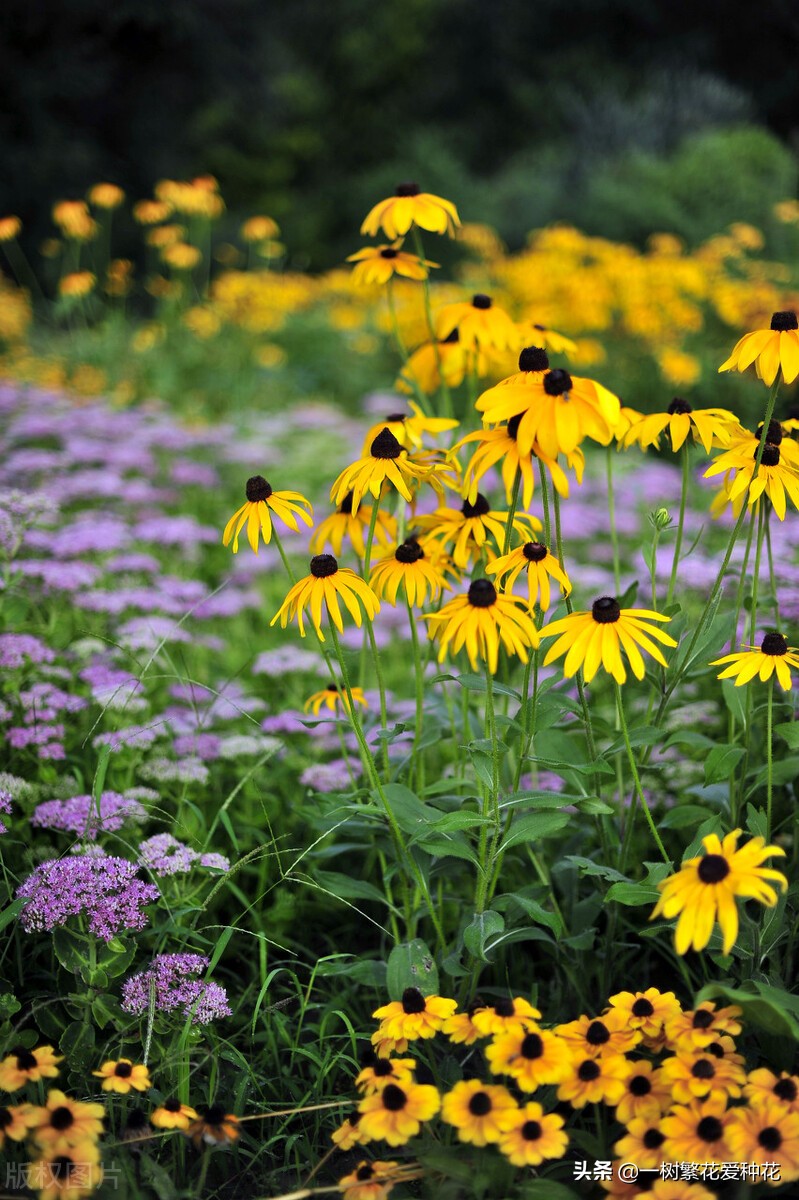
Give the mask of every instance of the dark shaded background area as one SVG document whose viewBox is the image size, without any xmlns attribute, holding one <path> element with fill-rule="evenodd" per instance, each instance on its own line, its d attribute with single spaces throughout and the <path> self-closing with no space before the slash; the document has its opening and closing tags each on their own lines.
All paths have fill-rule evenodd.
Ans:
<svg viewBox="0 0 799 1200">
<path fill-rule="evenodd" d="M 409 176 L 458 200 L 465 217 L 493 222 L 513 246 L 536 224 L 562 218 L 606 235 L 640 239 L 654 228 L 672 227 L 694 240 L 723 224 L 725 196 L 733 219 L 756 219 L 758 188 L 795 190 L 794 148 L 799 134 L 799 5 L 793 0 L 769 0 L 757 5 L 709 0 L 466 0 L 143 0 L 6 0 L 0 19 L 0 210 L 19 214 L 35 235 L 45 234 L 52 200 L 81 194 L 98 179 L 120 183 L 135 198 L 149 195 L 156 179 L 212 172 L 235 216 L 262 210 L 278 218 L 300 266 L 325 267 L 354 245 L 353 230 L 370 204 Z"/>
</svg>

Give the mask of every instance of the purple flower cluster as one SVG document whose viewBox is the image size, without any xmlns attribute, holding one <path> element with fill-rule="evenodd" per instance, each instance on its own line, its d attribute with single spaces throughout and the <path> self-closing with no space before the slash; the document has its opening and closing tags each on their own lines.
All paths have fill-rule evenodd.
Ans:
<svg viewBox="0 0 799 1200">
<path fill-rule="evenodd" d="M 86 921 L 88 931 L 106 942 L 126 930 L 142 930 L 148 922 L 144 908 L 160 896 L 157 887 L 140 879 L 137 865 L 116 857 L 93 854 L 82 854 L 47 861 L 37 866 L 31 875 L 17 890 L 17 896 L 27 901 L 18 918 L 25 931 L 48 931 L 65 925 L 70 917 L 81 917 Z"/>
<path fill-rule="evenodd" d="M 22 666 L 27 662 L 31 664 L 53 663 L 55 656 L 54 651 L 45 645 L 40 639 L 28 634 L 7 633 L 0 635 L 0 668 L 7 669 L 15 669 Z"/>
<path fill-rule="evenodd" d="M 188 872 L 194 866 L 224 871 L 230 870 L 230 861 L 219 853 L 207 853 L 201 854 L 175 838 L 171 834 L 165 833 L 152 836 L 139 844 L 139 863 L 161 877 Z"/>
<path fill-rule="evenodd" d="M 147 816 L 146 811 L 137 800 L 112 792 L 106 792 L 101 795 L 98 807 L 93 796 L 81 795 L 64 800 L 55 799 L 38 804 L 31 817 L 31 825 L 68 832 L 94 840 L 100 832 L 113 832 L 120 829 L 128 821 L 144 821 Z"/>
<path fill-rule="evenodd" d="M 205 956 L 188 953 L 155 955 L 150 967 L 130 977 L 123 983 L 121 1005 L 124 1011 L 132 1015 L 141 1015 L 149 1010 L 151 1002 L 157 1012 L 170 1012 L 178 1010 L 196 1025 L 205 1025 L 218 1018 L 232 1015 L 226 991 L 222 986 L 212 982 L 203 982 L 192 977 L 207 969 L 210 960 Z"/>
<path fill-rule="evenodd" d="M 0 813 L 10 815 L 12 810 L 12 798 L 10 793 L 0 788 Z M 0 835 L 7 832 L 7 827 L 4 822 L 0 819 Z"/>
</svg>

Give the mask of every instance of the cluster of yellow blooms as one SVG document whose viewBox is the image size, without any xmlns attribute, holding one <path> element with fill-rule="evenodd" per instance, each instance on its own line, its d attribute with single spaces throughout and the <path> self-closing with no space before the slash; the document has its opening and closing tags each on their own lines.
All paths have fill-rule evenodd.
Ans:
<svg viewBox="0 0 799 1200">
<path fill-rule="evenodd" d="M 639 1171 L 657 1173 L 663 1164 L 745 1162 L 764 1169 L 763 1178 L 782 1183 L 799 1180 L 799 1077 L 761 1067 L 749 1070 L 733 1039 L 741 1032 L 741 1008 L 705 1001 L 685 1011 L 674 993 L 650 989 L 613 995 L 602 1012 L 550 1027 L 541 1024 L 541 1013 L 522 997 L 501 999 L 493 1004 L 478 1001 L 459 1013 L 455 1001 L 408 988 L 397 1000 L 374 1011 L 380 1025 L 371 1038 L 375 1054 L 354 1081 L 361 1097 L 352 1113 L 331 1136 L 341 1151 L 379 1141 L 394 1147 L 406 1145 L 435 1117 L 455 1131 L 458 1141 L 479 1147 L 494 1146 L 516 1167 L 536 1167 L 565 1156 L 570 1142 L 567 1120 L 590 1104 L 612 1109 L 620 1127 L 615 1139 L 612 1177 L 602 1184 L 611 1197 L 648 1195 L 663 1200 L 704 1200 L 713 1194 L 698 1183 L 672 1181 L 664 1171 L 650 1187 L 618 1177 L 618 1165 L 633 1162 Z M 355 1171 L 338 1181 L 346 1200 L 382 1200 L 415 1165 L 407 1162 L 363 1160 Z M 455 1047 L 469 1047 L 469 1077 L 437 1088 L 429 1066 L 405 1055 L 414 1041 L 428 1047 L 439 1034 Z M 487 1076 L 504 1076 L 508 1085 L 486 1081 Z M 441 1070 L 451 1073 L 451 1050 Z M 558 1111 L 545 1110 L 559 1100 Z"/>
<path fill-rule="evenodd" d="M 28 1143 L 35 1157 L 24 1168 L 25 1185 L 39 1194 L 39 1200 L 79 1200 L 90 1195 L 103 1181 L 100 1140 L 104 1133 L 105 1107 L 97 1102 L 76 1101 L 57 1088 L 49 1088 L 43 1104 L 24 1102 L 0 1107 L 0 1150 L 5 1142 Z M 238 1118 L 213 1105 L 200 1115 L 195 1109 L 176 1099 L 166 1099 L 149 1114 L 149 1123 L 159 1131 L 180 1131 L 198 1147 L 232 1142 L 239 1137 Z M 52 1046 L 46 1045 L 32 1049 L 18 1048 L 0 1062 L 0 1090 L 12 1093 L 57 1077 L 63 1056 L 57 1055 Z M 92 1074 L 101 1079 L 103 1092 L 124 1095 L 147 1092 L 152 1086 L 147 1067 L 124 1058 L 107 1061 Z M 121 1139 L 135 1141 L 148 1138 L 146 1117 L 137 1128 L 130 1117 Z"/>
</svg>

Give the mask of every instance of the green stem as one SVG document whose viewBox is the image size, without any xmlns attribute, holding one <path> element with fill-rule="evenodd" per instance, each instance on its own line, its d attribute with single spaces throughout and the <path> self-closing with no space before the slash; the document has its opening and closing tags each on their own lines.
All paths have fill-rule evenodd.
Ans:
<svg viewBox="0 0 799 1200">
<path fill-rule="evenodd" d="M 606 449 L 606 470 L 609 520 L 610 532 L 612 546 L 615 593 L 618 595 L 620 591 L 620 561 L 619 544 L 615 513 L 615 501 L 613 481 L 613 457 L 614 451 L 611 444 Z"/>
<path fill-rule="evenodd" d="M 280 538 L 273 522 L 272 525 L 272 536 L 279 553 L 285 569 L 293 586 L 297 582 L 295 574 L 288 560 Z"/>
<path fill-rule="evenodd" d="M 424 679 L 423 666 L 416 622 L 411 604 L 406 595 L 406 602 L 414 657 L 415 679 L 415 699 L 416 703 L 414 736 L 412 748 L 412 770 L 415 770 L 419 790 L 423 792 L 424 784 L 424 753 L 417 749 L 422 727 L 424 712 Z"/>
<path fill-rule="evenodd" d="M 479 914 L 485 910 L 489 884 L 489 861 L 494 859 L 497 842 L 500 835 L 499 790 L 499 758 L 497 742 L 493 685 L 493 678 L 489 667 L 486 662 L 485 676 L 486 680 L 485 733 L 491 745 L 492 761 L 492 779 L 491 786 L 485 789 L 482 810 L 482 816 L 487 819 L 493 814 L 494 826 L 490 855 L 488 851 L 488 827 L 487 820 L 482 824 L 480 830 L 478 858 L 479 862 L 475 906 L 475 911 Z"/>
<path fill-rule="evenodd" d="M 665 863 L 670 866 L 671 861 L 666 851 L 656 827 L 644 795 L 632 746 L 630 740 L 628 728 L 624 711 L 621 688 L 618 682 L 614 681 L 619 721 L 623 737 L 639 803 L 643 811 L 656 845 Z M 623 860 L 620 869 L 624 872 L 626 864 Z M 633 815 L 631 811 L 629 823 L 631 827 Z"/>
<path fill-rule="evenodd" d="M 752 579 L 752 586 L 750 616 L 750 644 L 754 645 L 757 631 L 757 619 L 759 584 L 765 525 L 765 504 L 762 497 L 757 505 L 758 509 L 758 522 L 756 546 L 754 569 Z"/>
<path fill-rule="evenodd" d="M 672 568 L 666 602 L 666 608 L 672 603 L 675 589 L 684 533 L 684 525 L 689 479 L 689 460 L 688 443 L 686 439 L 681 449 L 682 465 L 682 479 L 679 515 Z"/>
<path fill-rule="evenodd" d="M 372 621 L 366 616 L 366 629 L 373 660 L 376 680 L 378 685 L 381 723 L 382 733 L 387 733 L 387 707 L 385 681 Z M 381 740 L 381 756 L 383 764 L 383 769 L 387 782 L 389 777 L 390 767 L 388 751 L 388 744 L 384 736 Z"/>
<path fill-rule="evenodd" d="M 771 597 L 775 619 L 775 626 L 778 632 L 780 631 L 780 614 L 778 592 L 777 590 L 770 528 L 771 520 L 771 508 L 769 507 L 766 514 L 765 528 L 769 571 L 769 578 Z"/>
<path fill-rule="evenodd" d="M 379 500 L 373 497 L 370 520 L 365 546 L 364 559 L 364 579 L 368 584 L 371 565 L 371 557 L 374 537 L 379 508 Z"/>
<path fill-rule="evenodd" d="M 539 458 L 538 462 L 542 496 L 542 500 L 545 543 L 548 549 L 551 549 L 551 529 L 549 499 L 549 490 L 544 463 Z"/>
<path fill-rule="evenodd" d="M 735 613 L 729 647 L 730 653 L 735 652 L 738 641 L 738 627 L 743 600 L 743 595 L 747 577 L 747 572 L 756 522 L 756 514 L 753 507 L 750 514 L 749 527 L 736 595 Z"/>
<path fill-rule="evenodd" d="M 452 399 L 449 387 L 444 378 L 438 339 L 433 321 L 430 292 L 429 279 L 426 273 L 422 281 L 424 306 L 427 325 L 434 351 L 437 369 L 439 376 L 445 416 L 449 419 L 453 417 Z M 422 239 L 417 226 L 413 226 L 413 238 L 417 256 L 424 262 L 424 249 Z"/>
<path fill-rule="evenodd" d="M 653 538 L 652 549 L 651 584 L 652 609 L 657 611 L 657 588 L 656 584 L 657 562 L 657 551 L 660 534 L 659 526 L 655 526 Z"/>
<path fill-rule="evenodd" d="M 767 760 L 767 818 L 766 843 L 770 842 L 772 826 L 773 776 L 773 752 L 772 748 L 773 728 L 773 700 L 774 676 L 772 675 L 768 681 L 766 746 Z"/>
<path fill-rule="evenodd" d="M 518 506 L 521 483 L 521 468 L 517 465 L 513 486 L 510 508 L 508 514 L 504 537 L 503 556 L 509 553 L 512 538 L 513 526 Z"/>
</svg>

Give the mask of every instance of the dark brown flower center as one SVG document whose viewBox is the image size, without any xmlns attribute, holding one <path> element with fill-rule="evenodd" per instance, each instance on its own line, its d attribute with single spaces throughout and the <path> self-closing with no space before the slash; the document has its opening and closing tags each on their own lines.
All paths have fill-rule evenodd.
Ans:
<svg viewBox="0 0 799 1200">
<path fill-rule="evenodd" d="M 395 552 L 395 560 L 404 564 L 412 564 L 417 562 L 424 557 L 424 551 L 416 539 L 409 539 L 398 546 Z"/>
<path fill-rule="evenodd" d="M 372 457 L 380 459 L 395 459 L 399 457 L 402 452 L 402 447 L 396 437 L 388 428 L 384 428 L 373 440 L 371 444 L 370 451 Z"/>
<path fill-rule="evenodd" d="M 470 1098 L 468 1106 L 470 1112 L 473 1116 L 480 1117 L 486 1116 L 492 1110 L 492 1102 L 490 1096 L 484 1092 L 477 1092 Z"/>
<path fill-rule="evenodd" d="M 779 447 L 770 443 L 766 443 L 763 448 L 763 452 L 761 460 L 761 465 L 769 467 L 773 467 L 779 464 L 781 456 Z M 753 453 L 753 458 L 757 459 L 757 450 Z"/>
<path fill-rule="evenodd" d="M 207 1107 L 203 1115 L 203 1119 L 206 1125 L 213 1126 L 219 1126 L 224 1122 L 226 1115 L 225 1110 L 220 1104 Z"/>
<path fill-rule="evenodd" d="M 596 600 L 592 605 L 592 616 L 594 621 L 601 624 L 614 623 L 619 621 L 621 614 L 621 610 L 617 600 L 611 597 L 603 597 Z"/>
<path fill-rule="evenodd" d="M 115 1066 L 114 1075 L 121 1078 L 129 1078 L 132 1074 L 132 1063 L 125 1061 L 120 1061 Z"/>
<path fill-rule="evenodd" d="M 632 1014 L 637 1017 L 647 1017 L 653 1015 L 654 1011 L 654 1007 L 650 1000 L 645 997 L 639 997 L 634 1003 L 631 1009 Z"/>
<path fill-rule="evenodd" d="M 645 1075 L 636 1075 L 631 1078 L 628 1086 L 632 1095 L 639 1097 L 647 1095 L 651 1092 L 651 1081 L 649 1077 Z"/>
<path fill-rule="evenodd" d="M 783 1139 L 782 1135 L 779 1129 L 773 1126 L 769 1126 L 760 1131 L 758 1135 L 758 1141 L 761 1146 L 769 1152 L 775 1152 L 781 1147 Z"/>
<path fill-rule="evenodd" d="M 518 366 L 521 372 L 540 372 L 547 371 L 550 367 L 547 351 L 542 347 L 531 346 L 523 349 L 520 354 Z"/>
<path fill-rule="evenodd" d="M 528 1120 L 522 1126 L 520 1131 L 523 1138 L 528 1141 L 535 1141 L 540 1139 L 543 1131 L 540 1123 L 534 1120 Z"/>
<path fill-rule="evenodd" d="M 23 1071 L 29 1071 L 37 1067 L 38 1063 L 36 1057 L 29 1050 L 21 1049 L 17 1051 L 16 1064 L 18 1070 Z"/>
<path fill-rule="evenodd" d="M 375 1172 L 371 1164 L 365 1163 L 359 1167 L 356 1172 L 356 1178 L 360 1181 L 366 1181 L 372 1178 Z"/>
<path fill-rule="evenodd" d="M 404 413 L 391 413 L 385 417 L 385 421 L 393 423 L 403 423 L 406 421 L 408 414 Z"/>
<path fill-rule="evenodd" d="M 797 1087 L 794 1081 L 788 1077 L 780 1080 L 774 1085 L 773 1092 L 779 1099 L 792 1104 L 797 1098 Z"/>
<path fill-rule="evenodd" d="M 679 397 L 675 397 L 672 401 L 667 410 L 670 415 L 681 415 L 690 414 L 693 410 L 691 405 L 686 401 Z"/>
<path fill-rule="evenodd" d="M 595 1081 L 601 1073 L 599 1066 L 594 1059 L 583 1060 L 577 1071 L 578 1078 L 583 1082 L 588 1082 Z"/>
<path fill-rule="evenodd" d="M 799 326 L 797 319 L 797 314 L 793 311 L 783 311 L 773 313 L 771 320 L 770 327 L 773 331 L 783 331 L 796 330 Z"/>
<path fill-rule="evenodd" d="M 723 1132 L 723 1128 L 722 1124 L 718 1118 L 714 1116 L 706 1116 L 699 1121 L 696 1128 L 696 1132 L 699 1138 L 708 1143 L 712 1143 L 718 1141 L 721 1137 Z"/>
<path fill-rule="evenodd" d="M 546 546 L 539 542 L 528 542 L 523 547 L 523 553 L 528 562 L 541 562 L 546 556 L 548 551 Z"/>
<path fill-rule="evenodd" d="M 515 1008 L 513 1000 L 508 998 L 503 998 L 494 1004 L 494 1012 L 499 1016 L 503 1018 L 511 1017 L 515 1015 Z"/>
<path fill-rule="evenodd" d="M 176 1098 L 170 1098 L 164 1101 L 163 1108 L 170 1113 L 176 1113 L 181 1111 L 181 1102 Z"/>
<path fill-rule="evenodd" d="M 648 1149 L 657 1149 L 662 1145 L 665 1140 L 665 1135 L 658 1129 L 650 1128 L 644 1134 L 642 1140 L 643 1145 Z"/>
<path fill-rule="evenodd" d="M 338 564 L 336 559 L 333 555 L 327 554 L 321 554 L 313 557 L 310 561 L 310 572 L 313 577 L 320 579 L 329 577 L 335 574 L 338 570 Z"/>
<path fill-rule="evenodd" d="M 472 299 L 472 306 L 478 309 L 485 310 L 490 309 L 493 303 L 490 296 L 483 294 L 475 294 Z"/>
<path fill-rule="evenodd" d="M 560 369 L 549 370 L 544 376 L 543 381 L 544 390 L 547 394 L 552 396 L 556 396 L 564 394 L 570 391 L 573 385 L 572 379 L 567 371 Z"/>
<path fill-rule="evenodd" d="M 392 248 L 385 248 L 380 251 L 380 256 L 386 259 L 394 259 L 398 256 L 398 251 Z"/>
<path fill-rule="evenodd" d="M 716 1059 L 723 1059 L 725 1055 L 724 1047 L 718 1042 L 713 1042 L 704 1049 L 704 1053 L 713 1055 Z"/>
<path fill-rule="evenodd" d="M 606 1025 L 602 1022 L 598 1020 L 590 1023 L 586 1031 L 586 1039 L 589 1044 L 595 1046 L 606 1044 L 610 1039 L 610 1033 Z"/>
<path fill-rule="evenodd" d="M 704 1008 L 700 1008 L 694 1012 L 692 1020 L 693 1027 L 699 1029 L 708 1029 L 712 1024 L 714 1019 L 714 1015 L 712 1011 Z"/>
<path fill-rule="evenodd" d="M 420 194 L 420 190 L 418 184 L 415 182 L 405 182 L 397 185 L 395 191 L 395 195 L 399 197 L 411 197 Z"/>
<path fill-rule="evenodd" d="M 393 1067 L 389 1059 L 379 1059 L 374 1063 L 373 1072 L 376 1077 L 382 1077 L 393 1074 Z"/>
<path fill-rule="evenodd" d="M 406 1014 L 417 1014 L 424 1011 L 426 1004 L 425 999 L 420 990 L 414 987 L 408 987 L 403 992 L 401 1001 L 403 1010 Z"/>
<path fill-rule="evenodd" d="M 765 635 L 761 644 L 761 652 L 770 656 L 784 656 L 788 651 L 788 646 L 787 639 L 782 635 L 776 632 L 772 632 Z"/>
<path fill-rule="evenodd" d="M 474 504 L 464 499 L 461 509 L 463 515 L 468 519 L 485 516 L 490 510 L 489 503 L 483 494 L 478 492 Z"/>
<path fill-rule="evenodd" d="M 534 1060 L 542 1056 L 543 1052 L 543 1041 L 538 1033 L 530 1032 L 523 1038 L 520 1049 L 521 1056 L 528 1060 Z"/>
<path fill-rule="evenodd" d="M 486 579 L 478 579 L 471 583 L 468 592 L 468 601 L 473 607 L 486 608 L 491 606 L 496 603 L 497 597 L 497 593 L 493 584 Z M 499 1015 L 513 1015 L 511 1013 Z"/>
<path fill-rule="evenodd" d="M 245 491 L 247 501 L 252 503 L 267 500 L 272 494 L 273 490 L 271 486 L 264 477 L 258 475 L 248 479 L 246 485 Z"/>
<path fill-rule="evenodd" d="M 717 884 L 724 880 L 730 872 L 730 867 L 727 861 L 721 854 L 707 854 L 701 860 L 698 866 L 697 871 L 700 881 L 706 884 Z"/>
<path fill-rule="evenodd" d="M 13 1123 L 14 1116 L 7 1107 L 0 1107 L 0 1129 L 5 1129 Z"/>
<path fill-rule="evenodd" d="M 691 1072 L 694 1078 L 701 1080 L 709 1080 L 715 1077 L 715 1068 L 712 1062 L 705 1058 L 701 1058 L 693 1066 Z"/>
<path fill-rule="evenodd" d="M 780 445 L 783 439 L 783 431 L 781 423 L 777 419 L 772 419 L 769 423 L 766 439 L 766 442 L 775 445 Z M 762 438 L 763 424 L 762 422 L 757 426 L 756 435 L 758 441 Z"/>
<path fill-rule="evenodd" d="M 396 1112 L 400 1111 L 405 1107 L 408 1098 L 404 1090 L 392 1083 L 387 1085 L 382 1092 L 383 1107 L 390 1112 Z"/>
<path fill-rule="evenodd" d="M 81 1163 L 76 1163 L 72 1158 L 67 1155 L 60 1155 L 49 1161 L 47 1165 L 49 1174 L 60 1183 L 67 1182 L 78 1169 L 85 1170 L 85 1164 Z"/>
<path fill-rule="evenodd" d="M 71 1110 L 65 1106 L 59 1106 L 51 1113 L 50 1123 L 53 1128 L 60 1131 L 67 1129 L 74 1124 L 75 1119 Z"/>
</svg>

